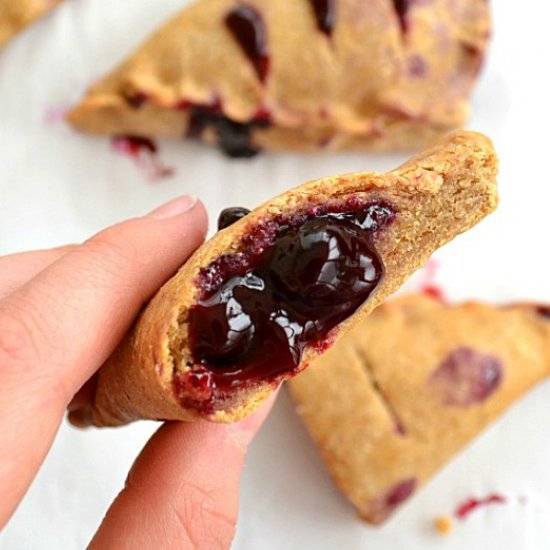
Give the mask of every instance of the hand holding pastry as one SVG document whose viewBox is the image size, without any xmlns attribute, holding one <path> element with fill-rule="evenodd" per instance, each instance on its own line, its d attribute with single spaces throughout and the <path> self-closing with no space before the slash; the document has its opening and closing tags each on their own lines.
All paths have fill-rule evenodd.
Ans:
<svg viewBox="0 0 550 550">
<path fill-rule="evenodd" d="M 2 436 L 0 527 L 4 526 L 25 494 L 52 443 L 66 410 L 84 402 L 94 374 L 112 352 L 145 302 L 177 269 L 203 240 L 206 227 L 206 216 L 202 205 L 188 196 L 175 200 L 147 216 L 127 221 L 101 232 L 83 244 L 43 251 L 17 254 L 0 258 L 0 432 Z M 166 548 L 167 541 L 176 541 L 183 547 L 228 547 L 232 538 L 237 514 L 239 477 L 246 449 L 268 412 L 263 410 L 241 423 L 230 426 L 173 423 L 164 425 L 151 439 L 133 467 L 124 488 L 112 506 L 90 548 L 111 548 L 114 541 L 123 541 L 128 548 L 142 547 L 145 539 L 147 548 Z"/>
</svg>

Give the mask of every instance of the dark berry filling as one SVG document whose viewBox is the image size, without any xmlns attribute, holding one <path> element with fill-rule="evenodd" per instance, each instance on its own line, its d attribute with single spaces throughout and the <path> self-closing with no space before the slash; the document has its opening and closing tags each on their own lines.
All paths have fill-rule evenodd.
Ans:
<svg viewBox="0 0 550 550">
<path fill-rule="evenodd" d="M 256 127 L 265 128 L 268 124 L 256 121 L 248 123 L 241 123 L 235 122 L 225 117 L 220 117 L 214 123 L 219 139 L 219 146 L 229 157 L 238 158 L 248 158 L 256 156 L 261 150 L 251 143 L 251 130 Z"/>
<path fill-rule="evenodd" d="M 336 0 L 310 0 L 315 16 L 319 30 L 329 36 L 331 35 L 334 27 L 336 16 Z"/>
<path fill-rule="evenodd" d="M 545 318 L 550 319 L 550 306 L 543 305 L 545 306 L 536 306 L 535 309 L 537 313 L 541 316 Z"/>
<path fill-rule="evenodd" d="M 264 81 L 267 75 L 269 67 L 269 59 L 267 45 L 267 33 L 261 15 L 253 6 L 243 5 L 237 7 L 227 14 L 225 21 L 227 26 L 242 49 L 253 65 L 261 81 Z"/>
<path fill-rule="evenodd" d="M 143 92 L 136 92 L 132 93 L 128 93 L 124 94 L 125 99 L 128 104 L 135 109 L 139 109 L 149 98 L 147 94 Z"/>
<path fill-rule="evenodd" d="M 256 228 L 242 240 L 242 252 L 222 257 L 200 272 L 198 284 L 202 292 L 198 302 L 188 313 L 189 337 L 195 367 L 184 376 L 193 378 L 197 372 L 202 381 L 209 373 L 208 387 L 214 399 L 223 399 L 224 391 L 236 387 L 245 387 L 260 381 L 278 382 L 282 375 L 293 373 L 299 366 L 305 346 L 325 340 L 329 332 L 355 312 L 370 296 L 383 276 L 384 268 L 375 248 L 376 231 L 392 221 L 395 215 L 393 209 L 385 203 L 357 204 L 351 200 L 340 209 L 315 208 L 307 213 L 299 213 L 289 217 L 280 216 Z"/>
<path fill-rule="evenodd" d="M 409 6 L 410 0 L 393 0 L 394 4 L 394 8 L 396 12 L 402 32 L 405 33 L 407 32 L 409 25 L 408 16 Z"/>
<path fill-rule="evenodd" d="M 195 138 L 200 138 L 207 128 L 213 128 L 218 138 L 218 145 L 224 153 L 233 158 L 248 158 L 256 156 L 261 150 L 252 143 L 252 130 L 256 128 L 267 128 L 270 124 L 267 115 L 263 114 L 261 118 L 256 118 L 248 122 L 244 123 L 235 122 L 224 116 L 221 112 L 221 108 L 217 104 L 213 106 L 190 106 L 190 116 L 187 133 L 188 137 Z"/>
<path fill-rule="evenodd" d="M 250 210 L 240 207 L 230 207 L 230 208 L 223 209 L 218 218 L 218 230 L 224 229 L 232 225 L 250 213 Z"/>
<path fill-rule="evenodd" d="M 463 62 L 461 68 L 465 73 L 473 75 L 475 77 L 480 73 L 483 63 L 483 51 L 476 46 L 462 41 L 461 46 L 464 55 Z"/>
<path fill-rule="evenodd" d="M 410 478 L 394 486 L 385 496 L 385 506 L 388 513 L 392 511 L 405 501 L 413 494 L 416 487 L 416 481 L 414 478 Z"/>
</svg>

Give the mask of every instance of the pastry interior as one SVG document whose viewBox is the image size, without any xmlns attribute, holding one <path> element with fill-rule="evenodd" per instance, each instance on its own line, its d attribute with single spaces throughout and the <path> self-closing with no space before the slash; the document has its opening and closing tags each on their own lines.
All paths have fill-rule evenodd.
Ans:
<svg viewBox="0 0 550 550">
<path fill-rule="evenodd" d="M 376 289 L 384 275 L 384 265 L 376 249 L 376 240 L 379 233 L 395 219 L 395 208 L 387 202 L 375 201 L 363 202 L 353 197 L 343 203 L 319 206 L 290 214 L 280 214 L 257 226 L 243 238 L 240 249 L 236 252 L 222 256 L 200 271 L 196 283 L 198 290 L 196 302 L 186 313 L 187 339 L 191 355 L 189 369 L 176 372 L 174 381 L 176 392 L 185 407 L 200 407 L 203 413 L 211 413 L 235 390 L 266 384 L 277 385 L 283 378 L 296 373 L 300 365 L 305 347 L 309 345 L 322 349 L 329 345 L 333 330 L 362 306 Z M 177 358 L 180 347 L 176 338 L 171 353 Z"/>
</svg>

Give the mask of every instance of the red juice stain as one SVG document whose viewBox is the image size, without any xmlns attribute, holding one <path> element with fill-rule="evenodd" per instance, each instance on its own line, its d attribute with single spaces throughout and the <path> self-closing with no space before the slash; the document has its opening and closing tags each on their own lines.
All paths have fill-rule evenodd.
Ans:
<svg viewBox="0 0 550 550">
<path fill-rule="evenodd" d="M 422 273 L 422 279 L 419 288 L 419 292 L 442 302 L 446 302 L 446 296 L 442 287 L 435 282 L 439 265 L 436 260 L 431 260 L 426 265 Z"/>
<path fill-rule="evenodd" d="M 113 138 L 112 143 L 113 150 L 117 153 L 132 158 L 135 163 L 146 175 L 150 181 L 156 181 L 174 176 L 175 172 L 174 168 L 166 166 L 158 157 L 158 147 L 153 141 L 147 138 L 132 136 L 118 136 Z"/>
<path fill-rule="evenodd" d="M 504 496 L 497 494 L 491 494 L 486 497 L 481 499 L 473 497 L 466 500 L 457 507 L 454 514 L 457 519 L 464 520 L 474 511 L 481 507 L 493 504 L 504 504 L 508 501 Z"/>
<path fill-rule="evenodd" d="M 426 285 L 421 288 L 421 292 L 426 295 L 442 302 L 446 301 L 445 300 L 445 296 L 443 290 L 439 287 L 435 285 Z"/>
</svg>

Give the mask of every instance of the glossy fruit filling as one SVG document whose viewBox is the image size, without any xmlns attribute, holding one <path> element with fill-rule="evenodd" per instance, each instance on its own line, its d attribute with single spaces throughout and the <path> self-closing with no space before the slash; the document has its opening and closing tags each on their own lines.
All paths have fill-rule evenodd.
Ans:
<svg viewBox="0 0 550 550">
<path fill-rule="evenodd" d="M 219 147 L 225 154 L 233 158 L 249 158 L 257 155 L 261 150 L 252 143 L 252 130 L 256 128 L 266 128 L 271 124 L 265 115 L 259 116 L 248 122 L 244 123 L 235 122 L 223 115 L 219 105 L 211 106 L 185 106 L 190 112 L 187 136 L 193 138 L 201 138 L 204 132 L 209 128 L 213 129 L 217 137 Z"/>
<path fill-rule="evenodd" d="M 218 222 L 217 226 L 219 231 L 224 229 L 232 225 L 250 213 L 250 210 L 242 207 L 230 207 L 222 210 L 218 218 Z"/>
<path fill-rule="evenodd" d="M 247 5 L 242 5 L 237 7 L 227 14 L 224 22 L 245 54 L 253 65 L 257 74 L 261 81 L 265 81 L 269 68 L 269 59 L 267 43 L 267 34 L 261 14 L 254 7 Z"/>
<path fill-rule="evenodd" d="M 351 201 L 337 209 L 316 208 L 309 212 L 277 217 L 254 228 L 243 240 L 240 252 L 222 257 L 200 272 L 198 283 L 201 293 L 199 300 L 191 309 L 188 316 L 189 338 L 194 366 L 187 376 L 209 377 L 208 386 L 212 391 L 248 386 L 259 381 L 279 381 L 281 376 L 295 372 L 300 364 L 305 346 L 323 341 L 331 330 L 354 313 L 368 299 L 383 277 L 384 268 L 375 247 L 377 231 L 392 221 L 395 215 L 391 206 L 381 202 L 361 204 Z"/>
<path fill-rule="evenodd" d="M 336 16 L 336 0 L 310 0 L 319 30 L 329 36 L 331 35 L 334 27 Z"/>
<path fill-rule="evenodd" d="M 408 17 L 409 6 L 410 0 L 393 0 L 394 4 L 394 8 L 397 14 L 401 30 L 403 33 L 407 32 L 409 24 Z"/>
</svg>

